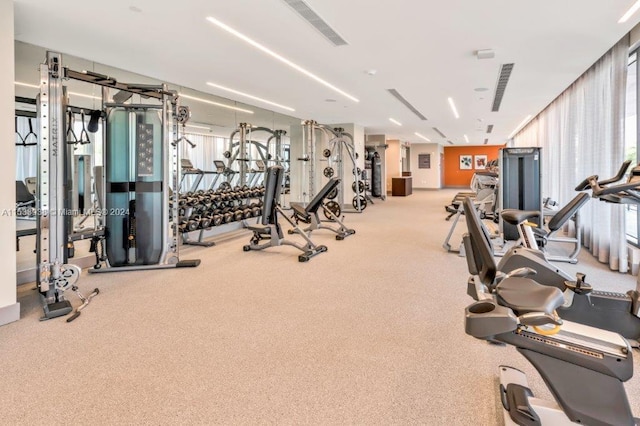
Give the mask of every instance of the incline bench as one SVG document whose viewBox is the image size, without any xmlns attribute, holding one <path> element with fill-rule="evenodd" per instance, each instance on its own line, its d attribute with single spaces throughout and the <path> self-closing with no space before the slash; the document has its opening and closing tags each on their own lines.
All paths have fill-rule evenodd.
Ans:
<svg viewBox="0 0 640 426">
<path fill-rule="evenodd" d="M 268 168 L 267 172 L 264 197 L 263 202 L 263 211 L 260 224 L 256 225 L 248 226 L 249 230 L 253 231 L 253 236 L 250 241 L 250 244 L 243 246 L 243 251 L 258 250 L 262 250 L 266 248 L 284 245 L 290 245 L 298 249 L 304 253 L 298 256 L 299 262 L 306 262 L 312 257 L 323 252 L 327 251 L 327 247 L 323 245 L 316 245 L 302 229 L 291 219 L 284 213 L 278 204 L 282 188 L 284 173 L 283 167 L 275 165 Z M 290 241 L 284 239 L 281 226 L 278 222 L 278 214 L 285 218 L 299 235 L 307 242 L 303 245 Z M 266 243 L 260 244 L 261 240 L 268 240 Z"/>
<path fill-rule="evenodd" d="M 342 240 L 350 235 L 355 234 L 355 230 L 346 227 L 344 224 L 332 210 L 328 208 L 324 202 L 326 198 L 340 183 L 339 178 L 331 178 L 312 200 L 307 204 L 296 202 L 291 202 L 290 205 L 294 213 L 292 217 L 298 221 L 311 224 L 302 231 L 310 233 L 314 230 L 321 229 L 326 229 L 336 233 L 336 240 Z M 334 228 L 327 225 L 323 225 L 318 213 L 321 206 L 324 211 L 326 217 L 335 222 L 340 226 L 338 228 Z M 294 233 L 294 230 L 289 230 L 290 234 Z"/>
</svg>

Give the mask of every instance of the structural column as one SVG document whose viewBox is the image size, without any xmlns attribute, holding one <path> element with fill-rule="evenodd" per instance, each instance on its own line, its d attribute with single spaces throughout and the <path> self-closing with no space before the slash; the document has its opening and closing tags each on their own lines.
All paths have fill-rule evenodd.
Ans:
<svg viewBox="0 0 640 426">
<path fill-rule="evenodd" d="M 5 159 L 0 168 L 0 182 L 2 189 L 0 193 L 0 272 L 0 326 L 18 320 L 20 315 L 20 307 L 17 302 L 16 281 L 16 250 L 15 183 L 15 144 L 9 141 L 14 141 L 15 92 L 14 87 L 15 58 L 14 51 L 14 13 L 12 0 L 0 0 L 0 56 L 4 62 L 0 70 L 0 133 L 0 140 L 4 141 L 3 146 L 3 155 Z"/>
</svg>

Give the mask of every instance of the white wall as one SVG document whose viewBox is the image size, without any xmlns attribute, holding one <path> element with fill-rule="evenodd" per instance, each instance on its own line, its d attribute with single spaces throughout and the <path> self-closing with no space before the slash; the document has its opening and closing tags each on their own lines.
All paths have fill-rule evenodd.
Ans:
<svg viewBox="0 0 640 426">
<path fill-rule="evenodd" d="M 15 159 L 15 144 L 8 142 L 14 140 L 14 57 L 14 16 L 12 0 L 0 0 L 0 57 L 4 58 L 4 63 L 0 70 L 0 124 L 0 140 L 4 140 L 3 155 L 6 159 Z M 18 320 L 20 311 L 17 301 L 16 278 L 16 249 L 15 245 L 16 231 L 16 217 L 11 214 L 0 214 L 0 270 L 3 278 L 0 282 L 0 325 Z M 4 182 L 0 194 L 0 212 L 15 212 L 15 163 L 11 161 L 5 161 L 0 169 L 0 182 Z"/>
<path fill-rule="evenodd" d="M 387 140 L 388 147 L 386 151 L 385 160 L 386 168 L 386 172 L 385 176 L 387 191 L 391 193 L 392 183 L 392 178 L 402 176 L 401 169 L 402 165 L 401 150 L 401 145 L 399 140 Z"/>
<path fill-rule="evenodd" d="M 438 144 L 425 144 L 413 143 L 410 149 L 411 161 L 410 161 L 413 180 L 413 188 L 419 188 L 438 189 L 442 187 L 441 176 L 441 172 L 440 155 L 443 151 L 443 147 Z M 431 165 L 431 169 L 422 169 L 418 168 L 418 154 L 430 154 Z"/>
</svg>

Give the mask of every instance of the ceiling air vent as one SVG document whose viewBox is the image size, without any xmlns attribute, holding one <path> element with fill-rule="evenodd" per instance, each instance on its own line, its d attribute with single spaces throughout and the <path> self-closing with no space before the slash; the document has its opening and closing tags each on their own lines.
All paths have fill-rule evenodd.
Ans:
<svg viewBox="0 0 640 426">
<path fill-rule="evenodd" d="M 492 133 L 492 132 L 494 125 L 491 124 L 487 126 L 486 133 L 488 134 Z"/>
<path fill-rule="evenodd" d="M 321 18 L 304 0 L 284 0 L 291 8 L 316 29 L 335 46 L 342 46 L 348 44 L 334 29 L 330 27 L 328 23 Z"/>
<path fill-rule="evenodd" d="M 447 138 L 446 135 L 445 135 L 437 128 L 435 127 L 431 128 L 443 138 L 445 139 Z"/>
<path fill-rule="evenodd" d="M 392 96 L 393 96 L 404 105 L 417 116 L 422 120 L 426 120 L 428 119 L 401 95 L 399 93 L 396 89 L 387 89 Z"/>
<path fill-rule="evenodd" d="M 487 138 L 484 139 L 484 144 L 487 145 L 489 141 L 489 139 Z"/>
<path fill-rule="evenodd" d="M 500 70 L 496 87 L 496 89 L 492 106 L 492 112 L 498 112 L 504 95 L 505 90 L 514 66 L 511 62 L 510 64 L 502 64 Z"/>
<path fill-rule="evenodd" d="M 452 145 L 454 145 L 454 142 L 453 142 L 449 140 L 447 140 L 448 143 Z"/>
</svg>

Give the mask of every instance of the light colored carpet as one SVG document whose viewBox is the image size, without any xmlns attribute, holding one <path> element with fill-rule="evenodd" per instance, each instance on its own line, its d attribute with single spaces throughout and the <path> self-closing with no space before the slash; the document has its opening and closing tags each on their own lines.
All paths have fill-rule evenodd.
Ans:
<svg viewBox="0 0 640 426">
<path fill-rule="evenodd" d="M 340 242 L 324 230 L 313 238 L 330 249 L 307 263 L 297 263 L 297 251 L 289 246 L 245 254 L 242 249 L 250 234 L 209 248 L 188 247 L 182 258 L 202 258 L 202 265 L 195 269 L 91 275 L 84 273 L 79 286 L 87 293 L 96 286 L 102 291 L 72 324 L 60 319 L 38 322 L 41 311 L 31 284 L 20 287 L 23 320 L 0 328 L 2 424 L 419 424 L 438 425 L 501 424 L 495 381 L 498 365 L 504 363 L 528 372 L 534 393 L 549 395 L 536 372 L 513 348 L 493 346 L 464 334 L 463 310 L 472 301 L 466 294 L 466 260 L 441 249 L 448 228 L 443 207 L 456 191 L 424 191 L 405 198 L 391 197 L 368 208 L 364 214 L 347 214 L 346 221 L 358 233 Z M 583 261 L 578 265 L 624 289 L 633 285 L 633 278 L 610 272 L 595 262 Z M 636 415 L 640 414 L 640 380 L 636 377 L 626 386 Z M 76 306 L 79 299 L 69 295 Z"/>
</svg>

